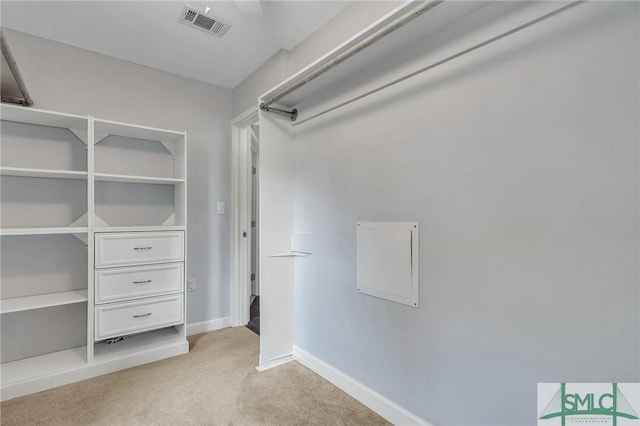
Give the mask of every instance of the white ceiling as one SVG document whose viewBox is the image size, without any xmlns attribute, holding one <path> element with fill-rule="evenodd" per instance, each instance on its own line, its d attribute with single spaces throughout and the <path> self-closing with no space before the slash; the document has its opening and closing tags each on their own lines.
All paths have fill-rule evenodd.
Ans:
<svg viewBox="0 0 640 426">
<path fill-rule="evenodd" d="M 166 71 L 232 89 L 280 49 L 292 49 L 352 2 L 344 0 L 336 1 L 313 0 L 267 1 L 246 0 L 230 1 L 13 1 L 1 0 L 1 26 Z M 185 3 L 201 11 L 210 6 L 210 14 L 231 22 L 232 26 L 221 39 L 179 23 L 178 19 Z"/>
</svg>

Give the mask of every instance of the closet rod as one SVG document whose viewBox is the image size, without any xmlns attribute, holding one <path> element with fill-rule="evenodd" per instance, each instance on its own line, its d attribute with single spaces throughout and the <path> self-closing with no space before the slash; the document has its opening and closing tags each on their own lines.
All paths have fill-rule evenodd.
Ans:
<svg viewBox="0 0 640 426">
<path fill-rule="evenodd" d="M 390 82 L 371 90 L 311 116 L 292 124 L 292 126 L 296 126 L 331 112 L 376 93 L 437 67 L 476 50 L 500 40 L 511 35 L 534 25 L 586 2 L 588 0 L 579 0 L 568 4 L 533 20 L 470 47 L 436 62 L 430 65 L 426 66 Z"/>
<path fill-rule="evenodd" d="M 9 68 L 24 99 L 25 100 L 7 99 L 5 100 L 14 103 L 18 103 L 28 107 L 32 106 L 34 103 L 27 89 L 14 57 L 9 47 L 3 32 L 0 29 L 0 43 L 1 51 L 7 62 Z"/>
<path fill-rule="evenodd" d="M 445 0 L 422 0 L 419 5 L 390 22 L 380 29 L 371 34 L 336 56 L 330 59 L 318 68 L 312 69 L 297 78 L 273 93 L 264 97 L 260 105 L 260 109 L 265 110 L 270 106 L 287 95 L 298 89 L 326 72 L 395 30 L 406 24 L 429 10 Z"/>
</svg>

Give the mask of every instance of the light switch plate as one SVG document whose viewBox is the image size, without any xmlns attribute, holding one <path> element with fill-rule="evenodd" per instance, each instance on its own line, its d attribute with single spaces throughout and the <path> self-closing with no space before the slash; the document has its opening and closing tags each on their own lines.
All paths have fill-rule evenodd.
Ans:
<svg viewBox="0 0 640 426">
<path fill-rule="evenodd" d="M 225 213 L 225 202 L 223 201 L 218 201 L 217 204 L 217 214 L 221 214 L 220 215 Z"/>
</svg>

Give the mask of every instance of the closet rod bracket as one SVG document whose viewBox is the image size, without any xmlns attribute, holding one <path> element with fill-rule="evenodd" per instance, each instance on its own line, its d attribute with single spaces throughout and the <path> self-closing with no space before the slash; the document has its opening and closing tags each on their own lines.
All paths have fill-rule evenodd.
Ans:
<svg viewBox="0 0 640 426">
<path fill-rule="evenodd" d="M 289 117 L 291 121 L 296 121 L 298 113 L 298 109 L 294 109 L 290 111 L 285 110 L 269 106 L 268 107 L 266 103 L 261 103 L 260 108 L 262 111 L 274 113 L 283 116 Z"/>
</svg>

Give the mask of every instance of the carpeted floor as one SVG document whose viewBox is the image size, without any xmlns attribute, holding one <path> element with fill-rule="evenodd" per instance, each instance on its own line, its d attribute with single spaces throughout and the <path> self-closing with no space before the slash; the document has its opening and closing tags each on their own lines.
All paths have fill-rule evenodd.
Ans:
<svg viewBox="0 0 640 426">
<path fill-rule="evenodd" d="M 262 425 L 386 425 L 386 421 L 361 404 L 297 362 L 293 362 L 259 373 L 255 370 L 259 349 L 259 336 L 244 327 L 237 327 L 189 337 L 192 351 L 184 355 L 18 398 L 2 403 L 0 418 L 2 426 L 18 425 Z"/>
</svg>

